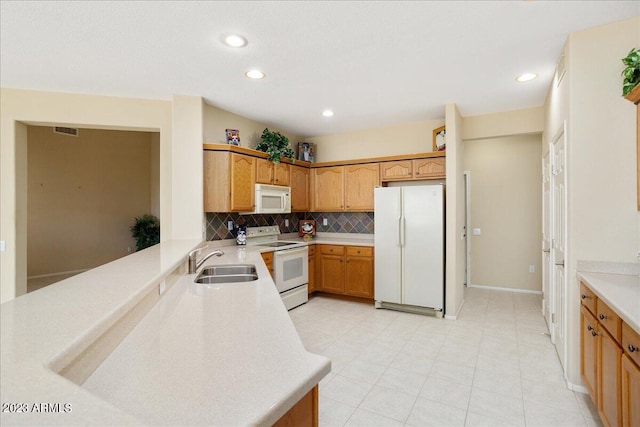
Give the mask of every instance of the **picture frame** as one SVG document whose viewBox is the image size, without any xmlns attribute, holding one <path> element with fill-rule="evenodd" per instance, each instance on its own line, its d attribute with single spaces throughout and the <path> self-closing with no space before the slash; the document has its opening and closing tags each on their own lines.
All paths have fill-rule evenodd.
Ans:
<svg viewBox="0 0 640 427">
<path fill-rule="evenodd" d="M 446 126 L 442 126 L 433 130 L 433 140 L 432 151 L 446 151 Z"/>
<path fill-rule="evenodd" d="M 240 139 L 239 130 L 233 129 L 227 129 L 225 130 L 226 134 L 226 138 L 227 144 L 238 146 L 240 146 Z"/>
<path fill-rule="evenodd" d="M 298 147 L 297 160 L 306 161 L 312 163 L 315 161 L 316 145 L 315 143 L 303 142 L 298 142 Z"/>
<path fill-rule="evenodd" d="M 306 239 L 314 238 L 316 234 L 316 225 L 315 220 L 299 220 L 299 235 Z"/>
</svg>

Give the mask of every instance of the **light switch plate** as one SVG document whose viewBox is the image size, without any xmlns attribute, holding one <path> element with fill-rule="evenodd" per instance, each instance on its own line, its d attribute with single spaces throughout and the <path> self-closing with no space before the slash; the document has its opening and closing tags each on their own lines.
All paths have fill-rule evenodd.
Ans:
<svg viewBox="0 0 640 427">
<path fill-rule="evenodd" d="M 323 226 L 327 226 L 328 224 L 328 220 L 327 218 L 323 218 Z"/>
</svg>

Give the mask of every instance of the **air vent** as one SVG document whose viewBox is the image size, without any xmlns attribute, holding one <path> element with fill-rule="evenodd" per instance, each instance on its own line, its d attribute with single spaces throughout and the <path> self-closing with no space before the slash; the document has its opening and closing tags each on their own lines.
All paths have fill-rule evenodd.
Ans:
<svg viewBox="0 0 640 427">
<path fill-rule="evenodd" d="M 556 86 L 559 86 L 560 83 L 565 74 L 566 70 L 565 56 L 563 55 L 562 55 L 558 63 L 556 71 Z"/>
<path fill-rule="evenodd" d="M 75 128 L 61 127 L 54 127 L 53 133 L 54 131 L 54 133 L 77 137 L 79 132 L 79 129 Z"/>
</svg>

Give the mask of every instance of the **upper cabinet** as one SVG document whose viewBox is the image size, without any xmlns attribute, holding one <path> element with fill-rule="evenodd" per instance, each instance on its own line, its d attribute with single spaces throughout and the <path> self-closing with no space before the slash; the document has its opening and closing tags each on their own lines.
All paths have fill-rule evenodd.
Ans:
<svg viewBox="0 0 640 427">
<path fill-rule="evenodd" d="M 345 187 L 344 191 L 345 199 L 345 209 L 351 211 L 374 211 L 374 188 L 380 184 L 379 171 L 379 163 L 367 163 L 363 164 L 345 166 Z"/>
<path fill-rule="evenodd" d="M 257 158 L 256 161 L 256 183 L 276 185 L 286 186 L 290 186 L 290 168 L 289 164 L 283 163 L 278 163 L 276 164 L 267 159 Z"/>
<path fill-rule="evenodd" d="M 255 168 L 256 159 L 250 156 L 234 153 L 219 151 L 204 151 L 204 212 L 249 212 L 254 210 L 254 195 L 256 167 Z"/>
<path fill-rule="evenodd" d="M 291 203 L 291 208 L 292 212 L 306 212 L 310 211 L 310 199 L 309 195 L 310 183 L 310 172 L 309 168 L 294 165 L 290 165 L 290 170 Z"/>
<path fill-rule="evenodd" d="M 380 169 L 381 181 L 385 182 L 390 181 L 412 180 L 431 179 L 445 179 L 446 175 L 445 163 L 446 157 L 429 157 L 419 159 L 384 162 L 380 163 Z"/>
<path fill-rule="evenodd" d="M 344 166 L 333 166 L 335 167 L 316 168 L 312 169 L 311 176 L 312 211 L 316 211 L 335 212 L 344 210 Z"/>
<path fill-rule="evenodd" d="M 379 163 L 364 163 L 355 165 L 312 168 L 312 192 L 313 197 L 312 210 L 329 212 L 350 211 L 374 211 L 374 189 L 379 183 Z"/>
</svg>

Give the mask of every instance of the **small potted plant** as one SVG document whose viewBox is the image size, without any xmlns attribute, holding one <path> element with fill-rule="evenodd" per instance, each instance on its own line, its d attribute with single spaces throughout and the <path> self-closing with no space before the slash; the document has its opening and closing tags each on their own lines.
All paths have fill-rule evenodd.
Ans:
<svg viewBox="0 0 640 427">
<path fill-rule="evenodd" d="M 295 155 L 293 150 L 289 145 L 289 139 L 277 131 L 270 131 L 266 127 L 261 136 L 261 142 L 256 145 L 256 150 L 264 152 L 268 154 L 270 160 L 275 163 L 279 163 L 281 157 L 291 158 L 292 162 L 295 160 Z"/>
<path fill-rule="evenodd" d="M 145 214 L 140 217 L 136 217 L 134 225 L 130 227 L 133 238 L 136 239 L 136 250 L 139 251 L 154 245 L 160 242 L 160 224 L 158 218 L 149 214 Z"/>
<path fill-rule="evenodd" d="M 640 82 L 640 50 L 633 48 L 626 57 L 621 60 L 626 67 L 621 74 L 624 78 L 623 83 L 623 91 L 622 96 L 627 96 Z"/>
</svg>

